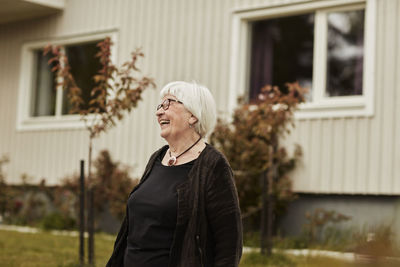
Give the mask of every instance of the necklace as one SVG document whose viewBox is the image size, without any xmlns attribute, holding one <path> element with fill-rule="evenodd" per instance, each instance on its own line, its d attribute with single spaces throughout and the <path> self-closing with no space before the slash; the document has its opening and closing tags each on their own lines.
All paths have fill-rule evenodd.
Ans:
<svg viewBox="0 0 400 267">
<path fill-rule="evenodd" d="M 192 148 L 201 140 L 201 135 L 200 138 L 193 144 L 187 149 L 177 156 L 172 156 L 171 151 L 170 149 L 169 151 L 169 155 L 170 157 L 168 161 L 168 166 L 172 166 L 176 164 L 178 158 L 187 152 Z"/>
</svg>

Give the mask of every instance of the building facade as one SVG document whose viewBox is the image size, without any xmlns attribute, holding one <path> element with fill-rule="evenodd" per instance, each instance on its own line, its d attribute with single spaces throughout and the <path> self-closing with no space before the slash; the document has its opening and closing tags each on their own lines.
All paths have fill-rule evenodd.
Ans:
<svg viewBox="0 0 400 267">
<path fill-rule="evenodd" d="M 289 230 L 294 217 L 301 221 L 299 212 L 321 204 L 356 217 L 356 221 L 373 223 L 390 222 L 400 229 L 400 110 L 400 1 L 396 0 L 135 0 L 65 0 L 25 1 L 4 1 L 0 25 L 0 155 L 7 155 L 11 161 L 4 168 L 9 183 L 21 183 L 20 175 L 27 174 L 35 183 L 45 177 L 47 184 L 57 184 L 62 177 L 78 172 L 80 159 L 87 159 L 88 135 L 77 115 L 69 115 L 65 96 L 61 90 L 53 90 L 53 79 L 40 50 L 48 43 L 61 45 L 77 68 L 77 74 L 85 86 L 94 64 L 91 60 L 97 42 L 109 35 L 113 41 L 113 59 L 117 65 L 122 64 L 136 47 L 141 47 L 146 57 L 139 63 L 144 75 L 154 77 L 158 90 L 146 90 L 140 105 L 115 128 L 94 142 L 94 156 L 102 149 L 108 149 L 114 158 L 132 167 L 132 176 L 139 177 L 151 153 L 163 144 L 155 118 L 155 107 L 159 102 L 158 89 L 171 80 L 194 80 L 209 87 L 215 97 L 220 117 L 227 117 L 234 108 L 238 96 L 243 95 L 250 99 L 256 97 L 261 85 L 270 83 L 279 85 L 296 80 L 310 89 L 306 102 L 296 114 L 296 127 L 284 141 L 290 148 L 296 142 L 302 146 L 304 155 L 301 164 L 292 175 L 294 190 L 302 196 L 291 208 L 285 224 Z M 376 212 L 377 216 L 372 216 L 368 207 Z M 80 64 L 82 56 L 86 63 Z"/>
</svg>

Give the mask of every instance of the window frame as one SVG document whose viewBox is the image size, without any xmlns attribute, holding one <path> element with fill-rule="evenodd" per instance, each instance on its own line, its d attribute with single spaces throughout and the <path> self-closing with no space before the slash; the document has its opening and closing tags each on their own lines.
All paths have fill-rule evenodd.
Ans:
<svg viewBox="0 0 400 267">
<path fill-rule="evenodd" d="M 35 71 L 34 67 L 35 58 L 34 60 L 36 50 L 44 48 L 44 46 L 48 44 L 64 46 L 69 45 L 77 45 L 89 42 L 98 41 L 110 37 L 114 45 L 111 48 L 111 60 L 116 63 L 117 55 L 117 30 L 111 30 L 107 31 L 97 32 L 92 33 L 75 35 L 53 38 L 49 38 L 45 40 L 33 41 L 27 42 L 22 45 L 19 90 L 17 110 L 17 131 L 34 130 L 59 129 L 72 129 L 76 128 L 80 129 L 85 127 L 84 122 L 80 120 L 80 114 L 62 114 L 62 101 L 63 94 L 61 86 L 57 86 L 56 101 L 55 107 L 56 111 L 54 116 L 32 116 L 30 112 L 32 103 L 33 86 Z"/>
<path fill-rule="evenodd" d="M 230 81 L 229 111 L 232 112 L 236 106 L 237 96 L 248 95 L 249 89 L 251 42 L 251 23 L 255 21 L 311 13 L 315 13 L 314 36 L 313 77 L 312 102 L 301 104 L 299 110 L 295 112 L 295 117 L 299 119 L 341 117 L 374 116 L 374 76 L 376 21 L 376 0 L 327 0 L 325 1 L 317 1 L 261 7 L 244 8 L 233 11 Z M 326 88 L 327 40 L 327 12 L 365 9 L 364 36 L 363 89 L 363 94 L 358 96 L 340 96 L 328 97 L 324 96 Z"/>
</svg>

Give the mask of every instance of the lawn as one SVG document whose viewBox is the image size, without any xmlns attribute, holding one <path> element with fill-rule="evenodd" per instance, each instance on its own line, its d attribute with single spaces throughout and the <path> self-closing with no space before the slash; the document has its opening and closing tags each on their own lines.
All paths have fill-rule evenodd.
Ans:
<svg viewBox="0 0 400 267">
<path fill-rule="evenodd" d="M 0 267 L 20 267 L 67 266 L 72 267 L 79 266 L 79 254 L 78 250 L 79 242 L 77 237 L 54 235 L 46 232 L 34 234 L 30 233 L 22 233 L 11 231 L 0 231 Z M 95 258 L 96 266 L 105 266 L 106 262 L 111 254 L 113 246 L 113 241 L 110 235 L 99 234 L 95 236 Z"/>
<path fill-rule="evenodd" d="M 54 267 L 64 266 L 75 267 L 79 266 L 78 261 L 78 237 L 54 235 L 46 232 L 38 233 L 34 234 L 0 230 L 0 267 L 6 266 L 9 267 L 49 267 L 56 266 Z M 294 266 L 301 267 L 359 267 L 360 265 L 353 264 L 321 257 L 314 258 L 286 256 L 275 254 L 273 258 L 262 257 L 257 253 L 253 254 L 244 254 L 241 262 L 240 267 L 282 266 L 292 267 Z M 107 260 L 111 253 L 113 245 L 113 236 L 102 234 L 97 234 L 95 238 L 95 246 L 96 266 L 105 266 Z M 384 265 L 387 266 L 396 266 L 394 265 Z M 378 265 L 369 265 L 373 267 Z"/>
</svg>

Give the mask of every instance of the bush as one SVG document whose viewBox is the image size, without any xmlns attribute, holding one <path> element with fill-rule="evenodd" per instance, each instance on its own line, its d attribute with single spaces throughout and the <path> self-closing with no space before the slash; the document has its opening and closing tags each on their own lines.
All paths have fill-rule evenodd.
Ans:
<svg viewBox="0 0 400 267">
<path fill-rule="evenodd" d="M 242 218 L 246 219 L 245 227 L 249 226 L 254 229 L 253 225 L 264 227 L 265 223 L 260 222 L 262 216 L 257 218 L 259 211 L 264 212 L 263 207 L 269 205 L 273 213 L 265 216 L 270 223 L 266 223 L 273 228 L 273 222 L 277 221 L 281 215 L 285 213 L 288 204 L 295 199 L 295 195 L 292 191 L 292 182 L 288 175 L 295 167 L 302 155 L 300 146 L 296 146 L 292 157 L 285 146 L 280 145 L 280 141 L 288 134 L 294 125 L 293 113 L 299 104 L 304 101 L 304 96 L 305 89 L 300 87 L 298 83 L 287 83 L 287 90 L 281 90 L 275 86 L 266 86 L 262 88 L 258 98 L 248 103 L 243 98 L 239 99 L 238 107 L 234 111 L 231 121 L 218 120 L 216 127 L 210 137 L 210 143 L 223 152 L 232 167 L 242 213 Z M 262 186 L 268 180 L 269 191 L 266 186 Z M 264 195 L 268 197 L 268 201 L 263 200 Z"/>
<path fill-rule="evenodd" d="M 22 185 L 15 186 L 6 184 L 5 180 L 5 176 L 2 172 L 2 164 L 7 163 L 8 159 L 0 157 L 0 214 L 3 222 L 9 224 L 39 226 L 45 229 L 72 229 L 77 226 L 78 213 L 79 207 L 79 176 L 77 175 L 65 178 L 60 186 L 50 187 L 45 185 L 45 179 L 38 184 L 31 184 L 27 181 L 31 178 L 25 174 L 21 176 L 23 182 Z M 95 172 L 92 175 L 92 181 L 94 185 L 95 205 L 95 212 L 97 215 L 104 210 L 109 210 L 116 218 L 120 219 L 124 216 L 126 208 L 126 202 L 129 194 L 138 181 L 133 179 L 129 175 L 129 168 L 124 166 L 120 162 L 113 161 L 108 151 L 104 150 L 100 154 L 94 163 Z"/>
<path fill-rule="evenodd" d="M 275 237 L 274 242 L 275 248 L 280 249 L 303 249 L 308 248 L 308 244 L 307 240 L 304 239 L 304 236 L 299 235 L 301 236 L 289 237 L 281 237 L 279 236 Z"/>
<path fill-rule="evenodd" d="M 273 238 L 274 247 L 278 249 L 303 249 L 308 247 L 308 243 L 306 239 L 305 239 L 303 235 L 292 237 L 283 237 L 278 234 L 277 236 Z M 260 233 L 257 231 L 249 231 L 244 233 L 243 240 L 244 246 L 249 247 L 259 247 L 260 243 Z"/>
<path fill-rule="evenodd" d="M 351 217 L 337 212 L 333 210 L 325 210 L 321 208 L 316 208 L 312 213 L 308 212 L 306 214 L 307 223 L 303 227 L 303 234 L 307 240 L 310 245 L 318 243 L 323 244 L 330 239 L 335 239 L 339 232 L 338 229 L 338 225 L 342 222 L 347 221 L 351 219 Z"/>
<path fill-rule="evenodd" d="M 242 261 L 241 260 L 241 265 L 251 266 L 255 265 L 256 266 L 264 266 L 283 267 L 295 267 L 296 263 L 289 258 L 283 254 L 277 253 L 273 253 L 273 254 L 269 256 L 258 253 L 253 252 L 251 253 L 245 254 Z"/>
<path fill-rule="evenodd" d="M 400 257 L 400 249 L 398 245 L 395 240 L 395 235 L 393 230 L 390 225 L 382 224 L 382 225 L 371 227 L 365 227 L 361 231 L 357 231 L 353 234 L 354 246 L 354 252 L 361 254 L 369 255 L 377 258 L 387 256 L 391 257 L 395 256 Z"/>
<path fill-rule="evenodd" d="M 104 210 L 109 209 L 112 215 L 121 220 L 125 214 L 127 199 L 134 186 L 138 184 L 138 179 L 132 179 L 129 175 L 129 168 L 124 166 L 120 163 L 112 160 L 110 153 L 106 150 L 102 150 L 93 165 L 96 169 L 92 174 L 92 185 L 94 185 L 94 203 L 95 213 L 98 214 Z M 78 210 L 79 198 L 79 176 L 75 175 L 75 176 L 65 178 L 62 184 L 58 189 L 58 193 L 56 196 L 55 202 L 59 209 L 63 214 L 68 215 L 72 205 L 76 211 Z"/>
<path fill-rule="evenodd" d="M 65 216 L 57 212 L 53 212 L 45 216 L 42 220 L 40 224 L 41 228 L 45 230 L 70 230 L 75 228 L 76 227 L 76 223 L 75 219 L 71 218 L 72 217 Z"/>
<path fill-rule="evenodd" d="M 281 249 L 302 249 L 306 248 L 348 252 L 354 252 L 358 254 L 367 255 L 374 258 L 387 257 L 400 257 L 400 249 L 399 244 L 396 243 L 395 235 L 391 226 L 383 224 L 378 226 L 370 227 L 363 227 L 362 229 L 358 229 L 354 226 L 350 227 L 343 227 L 334 224 L 326 227 L 322 227 L 318 238 L 311 241 L 309 232 L 306 230 L 302 232 L 299 236 L 291 237 L 276 237 L 274 240 L 275 247 Z M 247 246 L 251 246 L 257 242 L 255 234 L 247 233 L 244 236 L 245 241 L 244 241 Z"/>
</svg>

